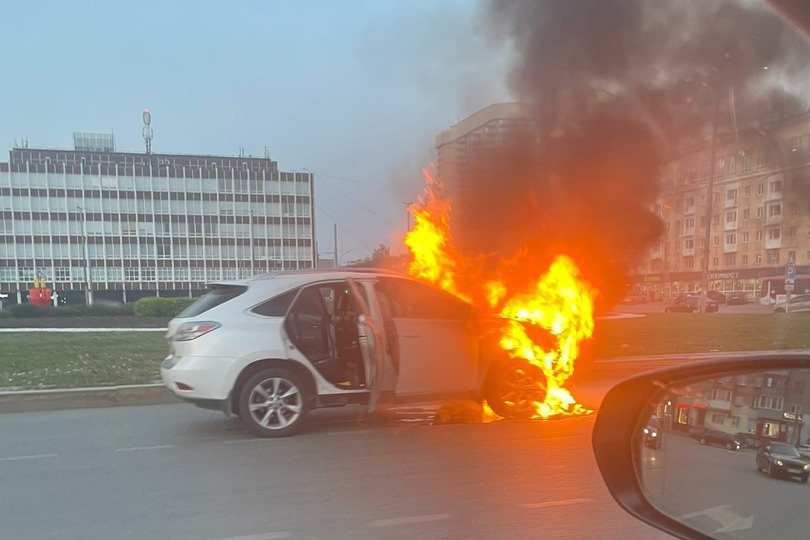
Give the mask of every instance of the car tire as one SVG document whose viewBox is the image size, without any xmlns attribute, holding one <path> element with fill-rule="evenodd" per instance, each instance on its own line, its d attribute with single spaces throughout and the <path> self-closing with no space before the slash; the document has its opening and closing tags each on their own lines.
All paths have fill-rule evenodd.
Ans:
<svg viewBox="0 0 810 540">
<path fill-rule="evenodd" d="M 808 481 L 809 475 L 802 475 L 800 478 L 801 482 L 803 483 L 807 483 Z"/>
<path fill-rule="evenodd" d="M 736 449 L 734 444 L 730 442 L 726 444 L 726 449 L 730 450 L 734 450 Z"/>
<path fill-rule="evenodd" d="M 303 382 L 299 376 L 283 368 L 270 368 L 259 371 L 248 379 L 240 389 L 239 400 L 239 411 L 242 422 L 254 433 L 262 437 L 285 437 L 296 433 L 303 427 L 310 408 L 310 400 Z"/>
<path fill-rule="evenodd" d="M 775 472 L 771 463 L 769 461 L 766 472 L 769 477 L 774 478 L 775 474 Z"/>
<path fill-rule="evenodd" d="M 510 360 L 494 365 L 482 389 L 484 398 L 495 413 L 505 418 L 524 419 L 533 417 L 536 413 L 535 402 L 541 402 L 545 399 L 546 393 L 545 377 L 541 370 L 521 360 Z"/>
<path fill-rule="evenodd" d="M 705 445 L 706 443 L 706 439 L 702 437 L 699 439 L 699 443 L 702 445 Z"/>
</svg>

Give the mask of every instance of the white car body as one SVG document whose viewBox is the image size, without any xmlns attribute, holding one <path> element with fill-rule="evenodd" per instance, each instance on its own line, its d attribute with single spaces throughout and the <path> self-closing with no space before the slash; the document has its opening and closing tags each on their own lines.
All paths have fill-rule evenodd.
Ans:
<svg viewBox="0 0 810 540">
<path fill-rule="evenodd" d="M 280 272 L 245 280 L 211 284 L 214 289 L 170 322 L 167 334 L 171 350 L 160 367 L 164 384 L 178 397 L 202 407 L 238 413 L 240 394 L 248 378 L 259 370 L 275 368 L 286 370 L 301 379 L 308 409 L 366 402 L 372 410 L 385 403 L 457 397 L 480 396 L 494 356 L 504 357 L 481 341 L 492 321 L 461 300 L 413 279 L 381 270 L 340 270 Z M 250 407 L 260 408 L 260 404 L 251 402 Z M 344 335 L 357 336 L 347 341 Z M 358 361 L 346 361 L 351 355 Z"/>
</svg>

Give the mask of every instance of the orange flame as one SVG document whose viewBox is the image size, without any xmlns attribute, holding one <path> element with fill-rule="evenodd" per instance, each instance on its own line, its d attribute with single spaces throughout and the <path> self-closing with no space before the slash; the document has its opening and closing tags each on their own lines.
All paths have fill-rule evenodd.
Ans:
<svg viewBox="0 0 810 540">
<path fill-rule="evenodd" d="M 503 279 L 493 275 L 477 284 L 481 291 L 459 291 L 457 276 L 458 268 L 470 267 L 451 242 L 449 220 L 451 204 L 442 198 L 442 183 L 425 170 L 426 187 L 418 204 L 412 205 L 409 209 L 414 218 L 414 225 L 406 235 L 405 243 L 414 257 L 408 269 L 410 275 L 435 285 L 467 301 L 473 297 L 485 299 L 488 308 L 508 321 L 503 327 L 499 345 L 512 357 L 524 359 L 542 371 L 546 378 L 543 402 L 535 402 L 536 417 L 546 418 L 557 415 L 584 414 L 589 412 L 581 406 L 563 386 L 565 382 L 574 372 L 574 362 L 579 352 L 579 344 L 592 335 L 594 322 L 593 315 L 593 302 L 596 292 L 581 276 L 578 267 L 572 259 L 559 254 L 546 271 L 538 270 L 538 276 L 529 290 L 518 292 L 510 291 Z M 527 331 L 527 324 L 541 327 L 553 335 L 555 347 L 547 351 L 532 340 Z M 486 403 L 487 416 L 495 415 Z"/>
</svg>

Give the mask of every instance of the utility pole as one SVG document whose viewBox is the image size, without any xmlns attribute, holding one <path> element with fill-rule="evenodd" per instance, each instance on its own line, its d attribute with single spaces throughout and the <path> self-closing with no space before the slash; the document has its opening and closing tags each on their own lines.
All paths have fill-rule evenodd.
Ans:
<svg viewBox="0 0 810 540">
<path fill-rule="evenodd" d="M 339 264 L 338 245 L 338 240 L 337 223 L 333 224 L 334 240 L 334 253 L 333 257 L 334 268 L 338 268 Z"/>
<path fill-rule="evenodd" d="M 714 180 L 716 172 L 716 141 L 720 94 L 720 88 L 713 88 L 715 94 L 714 99 L 712 122 L 712 129 L 710 145 L 710 165 L 706 201 L 705 228 L 701 284 L 700 311 L 704 310 L 706 294 L 709 289 L 709 278 L 708 280 L 709 266 L 711 233 L 713 201 L 713 192 Z"/>
</svg>

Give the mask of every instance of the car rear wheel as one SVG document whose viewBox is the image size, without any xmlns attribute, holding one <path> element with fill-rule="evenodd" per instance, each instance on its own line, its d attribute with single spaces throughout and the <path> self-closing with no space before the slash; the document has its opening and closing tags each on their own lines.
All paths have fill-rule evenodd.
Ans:
<svg viewBox="0 0 810 540">
<path fill-rule="evenodd" d="M 726 448 L 729 450 L 733 450 L 735 449 L 735 445 L 732 443 L 730 442 L 726 444 Z"/>
<path fill-rule="evenodd" d="M 488 377 L 483 389 L 484 397 L 494 412 L 503 417 L 510 418 L 531 418 L 536 412 L 535 403 L 544 401 L 546 394 L 546 389 L 545 377 L 539 369 L 523 361 L 511 361 L 495 367 Z"/>
<path fill-rule="evenodd" d="M 294 434 L 300 430 L 304 423 L 309 410 L 310 402 L 301 379 L 293 373 L 281 368 L 271 368 L 260 371 L 248 379 L 240 391 L 239 402 L 240 417 L 247 427 L 256 434 L 263 437 L 282 437 Z"/>
<path fill-rule="evenodd" d="M 703 437 L 702 436 L 699 440 L 699 442 L 701 445 L 705 445 L 706 443 L 706 439 Z"/>
</svg>

